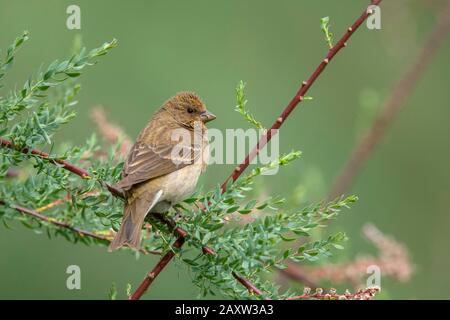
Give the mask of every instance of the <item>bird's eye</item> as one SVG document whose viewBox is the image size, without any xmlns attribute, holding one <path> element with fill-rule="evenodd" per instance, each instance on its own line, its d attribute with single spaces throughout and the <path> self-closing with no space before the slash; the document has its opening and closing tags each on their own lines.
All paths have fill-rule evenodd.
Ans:
<svg viewBox="0 0 450 320">
<path fill-rule="evenodd" d="M 195 111 L 194 110 L 192 107 L 188 107 L 187 112 L 191 114 Z"/>
</svg>

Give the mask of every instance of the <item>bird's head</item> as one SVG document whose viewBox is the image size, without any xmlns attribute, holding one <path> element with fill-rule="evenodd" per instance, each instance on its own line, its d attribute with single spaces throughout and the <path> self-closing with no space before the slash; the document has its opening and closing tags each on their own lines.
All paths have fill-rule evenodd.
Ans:
<svg viewBox="0 0 450 320">
<path fill-rule="evenodd" d="M 207 110 L 206 107 L 197 94 L 190 92 L 181 92 L 176 95 L 167 101 L 162 108 L 164 110 L 170 114 L 174 120 L 183 125 L 188 127 L 193 128 L 196 122 L 206 123 L 216 119 L 216 116 Z"/>
</svg>

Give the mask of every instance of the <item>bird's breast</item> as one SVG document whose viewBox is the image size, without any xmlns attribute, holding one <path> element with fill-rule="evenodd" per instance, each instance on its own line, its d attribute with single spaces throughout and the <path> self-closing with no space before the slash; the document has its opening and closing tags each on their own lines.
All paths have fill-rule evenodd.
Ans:
<svg viewBox="0 0 450 320">
<path fill-rule="evenodd" d="M 183 168 L 166 175 L 162 178 L 165 180 L 163 184 L 163 199 L 174 204 L 179 202 L 183 200 L 192 194 L 197 184 L 200 175 L 202 171 L 202 164 L 193 164 Z"/>
</svg>

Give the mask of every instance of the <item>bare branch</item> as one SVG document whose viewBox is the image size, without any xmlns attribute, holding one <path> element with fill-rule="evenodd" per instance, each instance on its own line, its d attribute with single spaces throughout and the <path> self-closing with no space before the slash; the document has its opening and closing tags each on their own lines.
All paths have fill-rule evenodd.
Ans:
<svg viewBox="0 0 450 320">
<path fill-rule="evenodd" d="M 278 131 L 299 103 L 303 101 L 307 93 L 328 65 L 340 50 L 346 47 L 348 40 L 372 13 L 370 6 L 369 6 L 347 31 L 337 43 L 336 45 L 329 50 L 326 57 L 317 67 L 308 80 L 303 82 L 300 88 L 280 115 L 273 124 L 271 128 L 262 136 L 257 144 L 251 152 L 246 157 L 243 163 L 239 165 L 222 185 L 222 190 L 225 190 L 227 184 L 230 179 L 236 181 L 242 174 L 253 160 Z M 382 0 L 372 0 L 370 5 L 379 5 Z"/>
<path fill-rule="evenodd" d="M 335 181 L 328 195 L 328 199 L 333 199 L 347 192 L 350 188 L 361 169 L 373 153 L 377 144 L 378 144 L 394 120 L 401 108 L 412 93 L 427 67 L 428 67 L 439 48 L 447 38 L 450 31 L 450 5 L 446 5 L 448 6 L 443 10 L 435 27 L 426 40 L 422 50 L 414 62 L 393 90 L 390 97 L 381 109 L 381 111 L 366 135 L 355 148 L 347 162 L 343 167 L 340 174 Z M 291 263 L 287 268 L 280 271 L 283 275 L 292 278 L 300 282 L 311 276 L 316 278 L 324 277 L 323 273 L 326 271 L 328 278 L 332 278 L 336 283 L 345 273 L 342 265 L 338 271 L 327 265 L 325 270 L 316 269 L 313 276 L 310 271 L 297 269 L 299 267 Z M 358 266 L 362 268 L 373 261 L 356 261 L 348 267 L 351 268 Z M 356 279 L 347 279 L 354 283 Z M 409 258 L 408 261 L 405 265 L 410 265 Z M 317 275 L 322 272 L 322 276 Z M 337 277 L 339 273 L 341 277 Z"/>
<path fill-rule="evenodd" d="M 258 295 L 262 295 L 262 294 L 261 290 L 256 287 L 255 285 L 245 278 L 240 276 L 234 272 L 232 272 L 233 277 L 247 289 L 249 293 Z"/>
<path fill-rule="evenodd" d="M 361 169 L 372 154 L 376 146 L 382 138 L 402 107 L 413 91 L 428 66 L 431 62 L 439 48 L 447 38 L 450 31 L 450 4 L 443 11 L 436 26 L 427 39 L 420 54 L 394 89 L 390 97 L 382 108 L 380 113 L 365 137 L 363 137 L 344 166 L 340 174 L 335 181 L 327 199 L 333 199 L 347 192 Z"/>
<path fill-rule="evenodd" d="M 175 255 L 175 252 L 171 250 L 165 254 L 153 269 L 149 272 L 136 291 L 132 295 L 129 300 L 139 300 L 153 282 L 154 280 L 167 265 Z M 185 239 L 184 237 L 180 237 L 173 243 L 172 247 L 177 249 L 181 248 L 184 243 Z"/>
<path fill-rule="evenodd" d="M 368 288 L 352 293 L 347 290 L 344 294 L 338 294 L 335 289 L 330 289 L 328 293 L 324 293 L 323 289 L 317 288 L 314 294 L 311 294 L 310 288 L 306 287 L 304 290 L 304 295 L 292 297 L 287 300 L 317 299 L 315 300 L 371 300 L 376 294 L 380 292 L 380 287 L 372 287 Z"/>
<path fill-rule="evenodd" d="M 260 140 L 251 152 L 246 157 L 243 163 L 238 166 L 222 185 L 222 192 L 225 192 L 229 180 L 236 181 L 247 168 L 251 162 L 265 146 L 277 132 L 295 108 L 303 99 L 303 98 L 317 79 L 339 51 L 347 45 L 347 42 L 354 33 L 372 13 L 368 6 L 367 8 L 342 37 L 333 48 L 330 49 L 326 57 L 317 67 L 308 80 L 302 83 L 301 87 L 281 114 L 276 120 L 270 129 L 262 136 Z M 147 277 L 141 285 L 146 286 L 145 291 L 153 281 L 148 282 Z M 370 5 L 379 5 L 382 0 L 372 0 Z M 247 289 L 252 290 L 249 292 L 257 292 L 253 289 L 249 289 L 246 285 Z M 166 262 L 163 267 L 167 266 Z M 173 254 L 169 259 L 173 258 Z"/>
<path fill-rule="evenodd" d="M 340 50 L 346 46 L 347 42 L 354 33 L 364 22 L 371 15 L 371 10 L 366 9 L 347 31 L 334 47 L 330 49 L 326 57 L 317 67 L 308 80 L 303 82 L 300 88 L 288 105 L 276 120 L 272 126 L 260 140 L 251 152 L 247 156 L 242 164 L 237 167 L 226 181 L 222 184 L 222 191 L 225 192 L 227 183 L 231 179 L 235 182 L 248 167 L 250 163 L 266 145 L 277 132 L 296 107 L 303 99 L 305 95 L 335 56 Z M 140 299 L 154 280 L 167 265 L 176 254 L 172 251 L 168 251 L 162 258 L 140 285 L 136 292 L 132 295 L 131 299 Z M 31 153 L 58 165 L 71 172 L 85 179 L 89 179 L 90 175 L 87 171 L 71 164 L 63 160 L 55 159 L 51 159 L 48 154 L 35 150 L 22 149 L 17 151 L 25 153 Z M 249 290 L 250 293 L 260 295 L 263 293 L 246 279 L 233 273 L 234 277 Z M 175 232 L 180 236 L 173 245 L 174 248 L 181 248 L 187 235 L 181 228 L 175 228 Z M 116 196 L 122 197 L 123 196 L 121 191 L 109 185 L 106 185 L 109 191 Z M 0 138 L 0 146 L 17 149 L 8 141 Z M 380 4 L 382 0 L 372 0 L 370 4 L 375 5 Z M 209 250 L 204 248 L 203 252 L 210 253 L 214 252 Z"/>
<path fill-rule="evenodd" d="M 91 177 L 88 171 L 82 168 L 68 162 L 64 160 L 51 158 L 49 154 L 36 149 L 30 150 L 26 148 L 20 149 L 13 145 L 10 141 L 0 138 L 0 146 L 16 150 L 25 154 L 30 153 L 50 162 L 56 165 L 58 165 L 67 170 L 79 176 L 84 179 L 90 179 Z M 107 189 L 114 195 L 119 197 L 123 197 L 122 191 L 110 185 L 106 185 Z"/>
<path fill-rule="evenodd" d="M 46 216 L 42 214 L 36 210 L 30 209 L 18 205 L 12 204 L 8 207 L 10 207 L 21 213 L 46 222 L 52 224 L 56 226 L 70 230 L 81 236 L 85 236 L 93 238 L 99 240 L 104 241 L 108 243 L 112 241 L 112 235 L 106 236 L 99 234 L 95 232 L 84 230 L 80 228 L 71 225 L 67 223 L 56 220 L 50 217 Z M 151 250 L 141 249 L 140 252 L 144 254 L 153 254 L 158 255 L 162 252 L 155 250 Z M 0 200 L 0 205 L 8 205 L 2 200 Z"/>
</svg>

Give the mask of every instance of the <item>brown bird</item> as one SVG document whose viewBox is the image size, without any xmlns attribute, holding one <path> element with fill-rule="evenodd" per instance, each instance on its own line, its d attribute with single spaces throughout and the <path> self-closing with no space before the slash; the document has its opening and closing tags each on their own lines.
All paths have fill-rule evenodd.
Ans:
<svg viewBox="0 0 450 320">
<path fill-rule="evenodd" d="M 205 169 L 209 154 L 206 123 L 217 118 L 208 111 L 202 101 L 194 92 L 182 92 L 168 100 L 155 114 L 139 136 L 129 153 L 122 172 L 122 179 L 114 186 L 123 190 L 126 201 L 122 223 L 120 229 L 109 246 L 109 252 L 125 245 L 139 249 L 141 240 L 141 232 L 145 217 L 149 212 L 160 213 L 165 213 L 173 206 L 191 194 L 194 190 L 200 175 Z"/>
</svg>

